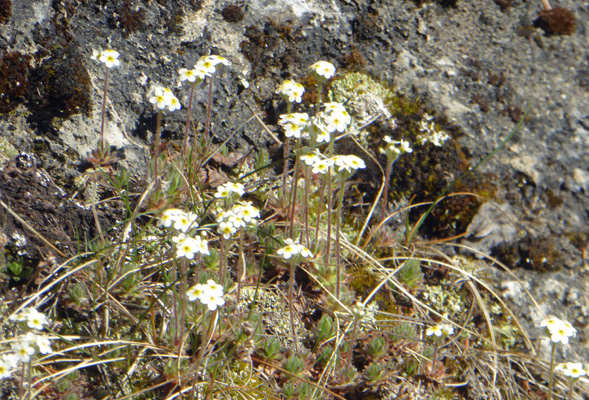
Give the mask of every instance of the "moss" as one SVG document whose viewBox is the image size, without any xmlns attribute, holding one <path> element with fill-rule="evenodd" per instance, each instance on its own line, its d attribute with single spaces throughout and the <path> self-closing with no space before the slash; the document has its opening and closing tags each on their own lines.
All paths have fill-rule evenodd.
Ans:
<svg viewBox="0 0 589 400">
<path fill-rule="evenodd" d="M 24 95 L 26 93 L 29 81 L 29 73 L 31 56 L 22 54 L 18 52 L 12 52 L 4 55 L 0 60 L 0 113 L 7 113 L 17 108 L 25 99 Z"/>
<path fill-rule="evenodd" d="M 113 20 L 113 28 L 118 28 L 122 30 L 123 37 L 126 38 L 134 32 L 145 28 L 145 9 L 135 5 L 129 0 L 125 0 L 122 2 L 117 4 L 115 9 L 116 11 L 116 16 Z"/>
<path fill-rule="evenodd" d="M 79 53 L 76 45 L 72 43 L 64 46 L 56 45 L 51 49 L 50 58 L 46 59 L 34 70 L 30 74 L 30 82 L 27 94 L 28 106 L 32 113 L 28 120 L 33 124 L 45 130 L 53 131 L 53 118 L 65 119 L 77 114 L 83 113 L 89 116 L 92 110 L 91 95 L 92 88 L 89 75 L 85 68 L 84 59 Z"/>
<path fill-rule="evenodd" d="M 575 17 L 571 11 L 565 8 L 560 7 L 556 7 L 549 10 L 543 9 L 545 10 L 540 11 L 538 18 L 534 21 L 534 25 L 542 29 L 548 35 L 572 35 L 576 30 L 576 21 Z"/>
<path fill-rule="evenodd" d="M 244 17 L 244 13 L 243 8 L 235 4 L 231 4 L 226 6 L 221 12 L 221 16 L 222 15 L 225 21 L 235 23 L 242 21 Z"/>
<path fill-rule="evenodd" d="M 504 243 L 494 248 L 491 254 L 507 266 L 511 268 L 521 268 L 544 272 L 554 271 L 560 268 L 559 254 L 555 247 L 554 242 L 550 237 L 531 237 L 527 236 L 514 243 Z"/>
<path fill-rule="evenodd" d="M 12 0 L 0 0 L 0 23 L 3 23 L 7 21 L 12 16 L 11 1 Z"/>
</svg>

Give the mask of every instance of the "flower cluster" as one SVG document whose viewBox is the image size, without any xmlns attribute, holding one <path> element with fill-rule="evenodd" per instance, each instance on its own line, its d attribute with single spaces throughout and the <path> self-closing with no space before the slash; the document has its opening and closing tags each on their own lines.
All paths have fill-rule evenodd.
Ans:
<svg viewBox="0 0 589 400">
<path fill-rule="evenodd" d="M 403 153 L 410 153 L 413 151 L 411 147 L 409 142 L 402 139 L 399 141 L 393 140 L 390 136 L 385 136 L 383 139 L 386 144 L 384 148 L 379 149 L 381 153 L 386 155 L 389 159 L 393 160 Z"/>
<path fill-rule="evenodd" d="M 216 71 L 217 65 L 221 64 L 226 66 L 230 65 L 229 61 L 223 57 L 214 55 L 200 57 L 193 69 L 189 69 L 183 68 L 179 70 L 180 86 L 182 82 L 187 81 L 193 85 L 197 85 L 203 82 L 208 77 L 212 76 Z"/>
<path fill-rule="evenodd" d="M 336 69 L 334 65 L 326 61 L 320 61 L 313 64 L 309 67 L 310 72 L 315 78 L 321 82 L 325 81 L 329 79 L 335 75 Z"/>
<path fill-rule="evenodd" d="M 300 103 L 302 100 L 302 96 L 304 92 L 304 88 L 301 84 L 296 82 L 292 80 L 285 80 L 277 89 L 275 93 L 281 95 L 286 98 L 290 103 L 295 102 Z"/>
<path fill-rule="evenodd" d="M 300 138 L 303 131 L 307 128 L 309 121 L 309 115 L 305 113 L 293 113 L 289 114 L 285 114 L 281 115 L 278 122 L 283 128 L 285 132 L 285 137 L 291 137 Z"/>
<path fill-rule="evenodd" d="M 438 337 L 444 336 L 451 335 L 454 333 L 454 327 L 448 324 L 440 324 L 426 328 L 426 336 L 430 336 L 434 335 Z"/>
<path fill-rule="evenodd" d="M 251 202 L 240 202 L 234 205 L 230 210 L 220 210 L 217 215 L 218 231 L 225 239 L 229 239 L 239 229 L 248 226 L 255 226 L 260 215 L 259 211 L 256 207 L 252 206 Z"/>
<path fill-rule="evenodd" d="M 116 51 L 108 49 L 106 50 L 93 50 L 93 55 L 92 53 L 91 59 L 103 63 L 107 68 L 111 68 L 114 66 L 119 66 L 120 62 L 118 58 L 120 54 Z"/>
<path fill-rule="evenodd" d="M 203 304 L 207 306 L 209 310 L 214 311 L 220 306 L 224 305 L 225 303 L 223 291 L 223 287 L 212 280 L 208 280 L 206 284 L 197 284 L 189 288 L 187 292 L 188 300 L 193 301 L 199 300 Z"/>
<path fill-rule="evenodd" d="M 185 233 L 194 228 L 198 228 L 198 224 L 196 223 L 197 215 L 192 212 L 187 213 L 181 210 L 172 208 L 174 209 L 169 209 L 163 212 L 158 221 L 157 226 L 162 227 L 168 228 L 172 227 L 176 230 Z"/>
<path fill-rule="evenodd" d="M 556 343 L 560 342 L 564 344 L 568 344 L 569 338 L 576 335 L 576 329 L 568 322 L 555 317 L 552 317 L 541 321 L 541 326 L 545 327 L 547 335 L 549 335 L 552 342 Z"/>
<path fill-rule="evenodd" d="M 170 89 L 157 86 L 153 90 L 153 96 L 149 98 L 150 103 L 154 104 L 158 109 L 162 110 L 167 107 L 170 112 L 181 109 L 181 105 L 178 99 L 175 97 Z"/>
<path fill-rule="evenodd" d="M 337 172 L 344 172 L 351 173 L 357 170 L 366 168 L 365 162 L 360 158 L 354 155 L 336 155 L 330 158 L 326 158 L 317 150 L 311 150 L 307 148 L 303 150 L 303 154 L 301 159 L 306 165 L 312 167 L 312 173 L 317 174 L 326 174 L 331 167 L 336 166 L 337 168 Z"/>
<path fill-rule="evenodd" d="M 214 194 L 215 198 L 225 198 L 234 196 L 239 197 L 243 196 L 245 194 L 244 185 L 239 183 L 235 183 L 227 182 L 217 188 L 217 192 Z"/>
<path fill-rule="evenodd" d="M 195 254 L 199 253 L 205 255 L 210 255 L 208 246 L 208 242 L 201 237 L 197 236 L 193 237 L 187 236 L 183 233 L 180 233 L 179 235 L 172 238 L 172 240 L 176 245 L 176 253 L 177 257 L 184 257 L 188 259 L 193 259 Z"/>
<path fill-rule="evenodd" d="M 325 110 L 319 114 L 322 119 L 326 125 L 325 128 L 328 132 L 332 133 L 336 131 L 340 132 L 344 132 L 351 123 L 351 117 L 345 108 L 341 103 L 332 102 L 324 104 Z"/>
<path fill-rule="evenodd" d="M 0 378 L 6 378 L 10 376 L 13 370 L 17 368 L 20 362 L 26 363 L 30 362 L 32 357 L 38 352 L 42 354 L 48 354 L 52 353 L 50 341 L 46 336 L 42 336 L 32 332 L 28 332 L 10 345 L 14 353 L 4 354 L 0 359 Z M 45 315 L 34 308 L 26 308 L 11 319 L 21 322 L 29 328 L 36 330 L 43 330 L 48 321 Z"/>
<path fill-rule="evenodd" d="M 296 243 L 291 239 L 289 238 L 285 240 L 286 246 L 282 247 L 276 253 L 285 259 L 289 260 L 295 256 L 300 256 L 304 258 L 313 258 L 313 254 L 306 247 L 301 244 Z"/>
<path fill-rule="evenodd" d="M 207 241 L 198 235 L 192 237 L 185 234 L 198 227 L 197 220 L 197 215 L 192 212 L 186 212 L 173 208 L 167 210 L 162 213 L 157 223 L 158 227 L 172 228 L 179 233 L 171 239 L 176 244 L 176 256 L 179 258 L 183 257 L 192 260 L 195 254 L 199 253 L 205 255 L 210 255 Z"/>
<path fill-rule="evenodd" d="M 433 121 L 433 117 L 428 114 L 425 114 L 420 122 L 420 128 L 422 135 L 418 136 L 418 139 L 423 146 L 426 142 L 430 142 L 436 146 L 441 147 L 450 137 L 447 133 L 443 131 L 439 131 L 435 129 L 435 124 Z"/>
<path fill-rule="evenodd" d="M 587 375 L 587 371 L 583 367 L 582 363 L 576 363 L 568 362 L 559 364 L 555 367 L 555 371 L 561 371 L 564 375 L 569 377 L 572 379 L 577 379 L 583 376 Z"/>
</svg>

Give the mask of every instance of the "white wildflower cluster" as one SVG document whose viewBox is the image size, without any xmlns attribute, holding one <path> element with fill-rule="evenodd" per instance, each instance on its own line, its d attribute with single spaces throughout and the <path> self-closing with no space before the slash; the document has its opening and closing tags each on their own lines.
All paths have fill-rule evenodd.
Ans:
<svg viewBox="0 0 589 400">
<path fill-rule="evenodd" d="M 393 140 L 390 136 L 385 136 L 383 139 L 386 144 L 385 147 L 380 148 L 379 151 L 387 156 L 387 158 L 391 160 L 395 160 L 398 156 L 404 153 L 412 153 L 412 149 L 409 142 L 402 139 L 399 141 Z"/>
<path fill-rule="evenodd" d="M 559 364 L 555 367 L 555 371 L 560 371 L 566 376 L 572 379 L 577 379 L 583 376 L 587 375 L 587 371 L 583 367 L 582 363 L 576 363 L 568 362 Z"/>
<path fill-rule="evenodd" d="M 92 53 L 91 59 L 104 64 L 107 68 L 111 68 L 115 66 L 119 66 L 120 62 L 118 59 L 120 54 L 116 51 L 108 49 L 107 50 L 103 50 L 93 50 L 93 55 Z"/>
<path fill-rule="evenodd" d="M 336 131 L 340 132 L 344 132 L 351 123 L 351 117 L 344 106 L 341 103 L 333 102 L 323 104 L 325 105 L 325 110 L 319 113 L 319 117 L 324 121 L 325 126 L 325 130 L 331 133 Z"/>
<path fill-rule="evenodd" d="M 13 353 L 5 354 L 0 358 L 0 378 L 7 378 L 11 376 L 12 371 L 18 368 L 20 362 L 26 363 L 30 362 L 32 357 L 38 352 L 42 354 L 48 354 L 52 353 L 51 344 L 49 338 L 30 331 L 20 337 L 17 341 L 13 342 L 11 346 Z M 45 315 L 34 308 L 26 308 L 10 319 L 16 320 L 31 329 L 38 331 L 43 330 L 48 321 Z"/>
<path fill-rule="evenodd" d="M 318 61 L 310 66 L 309 69 L 310 73 L 320 82 L 323 82 L 329 79 L 335 75 L 336 69 L 334 65 L 326 61 Z"/>
<path fill-rule="evenodd" d="M 226 58 L 214 55 L 200 57 L 193 69 L 189 69 L 183 68 L 179 70 L 180 86 L 182 82 L 187 81 L 192 85 L 197 85 L 203 82 L 208 77 L 212 76 L 216 71 L 217 65 L 221 64 L 227 66 L 231 64 Z"/>
<path fill-rule="evenodd" d="M 287 260 L 293 258 L 295 259 L 299 257 L 306 258 L 308 259 L 313 258 L 313 254 L 306 247 L 301 244 L 296 243 L 291 239 L 289 238 L 285 240 L 286 246 L 280 248 L 277 252 L 277 254 Z"/>
<path fill-rule="evenodd" d="M 541 326 L 545 328 L 546 332 L 550 338 L 552 342 L 557 343 L 568 344 L 569 338 L 576 335 L 577 330 L 568 322 L 555 317 L 552 317 L 541 321 Z"/>
<path fill-rule="evenodd" d="M 296 82 L 292 80 L 285 80 L 277 89 L 275 93 L 280 95 L 287 99 L 291 103 L 295 102 L 300 103 L 302 100 L 302 96 L 304 92 L 304 88 L 301 84 Z"/>
<path fill-rule="evenodd" d="M 190 301 L 194 301 L 199 300 L 203 304 L 207 306 L 209 310 L 213 311 L 225 304 L 224 295 L 222 286 L 218 284 L 213 280 L 208 280 L 206 284 L 197 284 L 191 287 L 187 291 L 187 296 Z"/>
<path fill-rule="evenodd" d="M 196 221 L 197 215 L 192 212 L 185 212 L 179 209 L 172 208 L 163 212 L 157 223 L 158 227 L 170 228 L 176 230 L 178 234 L 172 239 L 176 246 L 176 256 L 179 258 L 184 257 L 188 259 L 193 259 L 195 254 L 199 253 L 205 255 L 209 255 L 208 242 L 199 235 L 191 236 L 186 234 L 197 229 L 198 225 Z"/>
<path fill-rule="evenodd" d="M 149 98 L 150 103 L 154 104 L 158 109 L 163 110 L 167 107 L 170 112 L 181 109 L 181 105 L 178 99 L 174 95 L 170 89 L 158 86 L 153 88 L 153 95 Z"/>
<path fill-rule="evenodd" d="M 217 191 L 214 196 L 216 198 L 222 198 L 235 197 L 239 198 L 245 194 L 244 185 L 239 183 L 228 182 L 218 187 Z"/>
<path fill-rule="evenodd" d="M 438 147 L 441 147 L 450 137 L 446 132 L 437 130 L 435 128 L 435 123 L 432 116 L 428 114 L 424 114 L 423 118 L 420 122 L 420 129 L 423 134 L 418 136 L 418 141 L 423 145 L 428 142 L 433 144 Z"/>
<path fill-rule="evenodd" d="M 292 113 L 290 114 L 285 114 L 281 115 L 278 124 L 282 126 L 285 132 L 285 136 L 291 138 L 289 137 L 301 138 L 304 130 L 307 129 L 309 122 L 309 115 L 306 113 Z"/>
<path fill-rule="evenodd" d="M 451 335 L 454 333 L 454 329 L 452 325 L 446 324 L 440 324 L 426 328 L 426 336 L 430 336 L 434 335 L 438 337 L 444 336 Z"/>
<path fill-rule="evenodd" d="M 220 210 L 217 214 L 218 232 L 226 239 L 230 239 L 232 235 L 236 233 L 238 229 L 247 227 L 256 226 L 258 222 L 257 220 L 260 216 L 259 210 L 253 206 L 251 202 L 238 202 L 229 210 Z"/>
<path fill-rule="evenodd" d="M 312 173 L 317 174 L 326 174 L 330 168 L 335 166 L 338 173 L 343 172 L 352 173 L 357 170 L 366 168 L 365 162 L 360 158 L 354 155 L 336 155 L 330 158 L 328 158 L 323 155 L 317 150 L 312 150 L 308 148 L 305 148 L 300 159 L 308 166 L 312 167 Z"/>
</svg>

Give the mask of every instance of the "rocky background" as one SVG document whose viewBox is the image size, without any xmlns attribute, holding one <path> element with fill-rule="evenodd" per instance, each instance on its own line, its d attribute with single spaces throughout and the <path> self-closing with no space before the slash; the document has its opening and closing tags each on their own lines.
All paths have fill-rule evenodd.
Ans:
<svg viewBox="0 0 589 400">
<path fill-rule="evenodd" d="M 121 67 L 111 70 L 108 94 L 106 138 L 140 185 L 145 172 L 157 116 L 147 98 L 154 85 L 177 87 L 177 69 L 192 66 L 200 56 L 211 53 L 226 56 L 233 64 L 215 81 L 213 97 L 213 132 L 220 142 L 232 135 L 231 149 L 242 152 L 277 145 L 252 116 L 256 112 L 273 131 L 284 106 L 274 92 L 276 83 L 286 78 L 304 79 L 307 66 L 319 60 L 331 61 L 341 70 L 360 70 L 388 84 L 405 99 L 419 100 L 453 136 L 455 147 L 472 166 L 496 148 L 525 116 L 524 125 L 499 153 L 481 168 L 494 192 L 467 222 L 465 244 L 502 262 L 512 273 L 508 274 L 494 264 L 490 275 L 519 312 L 533 339 L 542 332 L 534 327 L 544 315 L 532 304 L 516 277 L 534 295 L 543 312 L 573 321 L 580 334 L 571 351 L 587 356 L 586 326 L 589 322 L 589 287 L 586 260 L 589 208 L 589 32 L 589 2 L 562 0 L 552 5 L 570 9 L 577 23 L 565 19 L 560 28 L 540 23 L 541 0 L 420 1 L 306 0 L 216 2 L 203 0 L 0 0 L 0 154 L 7 163 L 0 179 L 0 197 L 52 241 L 59 242 L 63 254 L 74 249 L 77 236 L 94 237 L 92 213 L 70 202 L 77 190 L 76 178 L 90 167 L 87 159 L 99 140 L 104 69 L 90 59 L 92 49 L 113 48 L 121 53 Z M 40 257 L 45 247 L 1 208 L 4 246 Z M 171 142 L 182 139 L 186 109 L 164 116 L 163 140 Z M 197 131 L 204 128 L 208 90 L 197 90 L 193 115 Z M 105 225 L 117 220 L 116 210 L 99 210 Z M 174 89 L 183 104 L 188 103 L 187 87 Z"/>
</svg>

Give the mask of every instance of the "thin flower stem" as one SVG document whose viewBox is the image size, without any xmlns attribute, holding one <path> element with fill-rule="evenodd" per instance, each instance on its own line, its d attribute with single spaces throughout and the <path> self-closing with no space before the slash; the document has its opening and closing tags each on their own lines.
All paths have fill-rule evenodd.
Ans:
<svg viewBox="0 0 589 400">
<path fill-rule="evenodd" d="M 345 180 L 343 175 L 340 176 L 341 180 L 340 194 L 338 202 L 336 218 L 336 260 L 337 276 L 336 293 L 336 297 L 339 301 L 340 297 L 341 277 L 341 256 L 340 252 L 341 240 L 341 226 L 342 210 L 344 195 Z"/>
<path fill-rule="evenodd" d="M 244 235 L 245 233 L 243 227 L 240 231 L 239 241 L 240 255 L 238 262 L 237 285 L 238 285 L 237 296 L 237 304 L 240 304 L 241 283 L 244 266 L 244 258 L 243 254 L 244 242 Z"/>
<path fill-rule="evenodd" d="M 310 249 L 309 222 L 309 211 L 310 189 L 310 168 L 305 165 L 305 196 L 304 211 L 305 227 L 306 247 Z"/>
<path fill-rule="evenodd" d="M 225 245 L 226 241 L 224 236 L 221 236 L 220 257 L 219 279 L 219 283 L 222 285 L 224 284 L 225 268 L 225 254 L 224 256 L 225 250 Z"/>
<path fill-rule="evenodd" d="M 290 222 L 290 237 L 293 238 L 294 236 L 294 227 L 295 211 L 297 200 L 298 179 L 300 164 L 300 155 L 301 139 L 297 139 L 296 143 L 295 154 L 295 161 L 293 185 L 291 201 Z M 301 238 L 301 244 L 302 242 L 302 236 Z"/>
<path fill-rule="evenodd" d="M 213 88 L 214 76 L 211 76 L 210 79 L 209 92 L 207 110 L 207 117 L 205 129 L 205 141 L 209 141 L 208 140 L 210 129 L 211 112 L 212 102 L 212 94 Z"/>
<path fill-rule="evenodd" d="M 350 361 L 350 365 L 352 365 L 353 361 L 353 349 L 356 335 L 357 329 L 358 319 L 356 316 L 354 319 L 354 325 L 350 342 L 350 346 L 348 354 L 348 357 Z"/>
<path fill-rule="evenodd" d="M 291 326 L 293 342 L 295 347 L 295 353 L 298 353 L 298 346 L 296 338 L 296 333 L 294 321 L 294 310 L 293 306 L 294 302 L 294 294 L 295 274 L 295 270 L 296 266 L 292 261 L 290 264 L 289 291 L 289 309 Z"/>
<path fill-rule="evenodd" d="M 106 114 L 107 87 L 109 78 L 109 68 L 107 68 L 106 71 L 104 88 L 103 95 L 102 113 L 101 130 L 101 138 L 100 147 L 101 157 L 104 157 L 105 152 L 104 149 L 104 143 L 105 145 L 104 137 L 104 133 Z"/>
<path fill-rule="evenodd" d="M 554 377 L 554 366 L 555 362 L 556 344 L 555 342 L 552 342 L 551 360 L 550 371 L 549 385 L 549 389 L 548 400 L 552 400 L 553 389 Z"/>
<path fill-rule="evenodd" d="M 572 400 L 574 390 L 573 389 L 574 386 L 577 380 L 577 379 L 570 378 L 570 387 L 568 396 L 568 400 Z"/>
<path fill-rule="evenodd" d="M 332 200 L 331 202 L 332 194 L 332 177 L 331 175 L 332 167 L 329 166 L 327 176 L 328 181 L 327 184 L 327 220 L 328 218 L 327 225 L 327 233 L 326 256 L 326 266 L 329 268 L 331 264 L 331 243 L 332 221 Z"/>
<path fill-rule="evenodd" d="M 161 123 L 163 111 L 159 110 L 157 115 L 156 124 L 156 130 L 154 138 L 154 151 L 153 149 L 154 156 L 154 160 L 155 166 L 154 164 L 155 183 L 154 187 L 157 188 L 158 184 L 158 163 L 160 143 Z"/>
<path fill-rule="evenodd" d="M 189 126 L 191 115 L 191 110 L 193 101 L 193 97 L 195 90 L 195 86 L 197 86 L 193 84 L 192 86 L 191 84 L 191 90 L 189 98 L 189 101 L 187 109 L 187 114 L 185 130 L 185 134 L 182 153 L 182 158 L 184 159 L 186 155 L 186 151 L 188 140 L 189 130 Z"/>
<path fill-rule="evenodd" d="M 548 0 L 541 0 L 542 3 L 545 9 L 549 11 L 549 10 L 553 9 L 552 8 Z"/>
<path fill-rule="evenodd" d="M 390 175 L 392 170 L 392 166 L 394 162 L 394 160 L 387 160 L 387 164 L 385 174 L 385 181 L 384 188 L 382 193 L 383 199 L 383 205 L 381 217 L 381 224 L 385 219 L 386 211 L 388 196 L 388 190 L 390 179 Z"/>
<path fill-rule="evenodd" d="M 26 362 L 27 368 L 27 380 L 28 384 L 27 397 L 26 395 L 27 400 L 30 400 L 31 398 L 32 386 L 32 360 L 29 360 L 27 364 Z"/>
<path fill-rule="evenodd" d="M 287 184 L 286 186 L 288 172 L 289 162 L 289 143 L 290 141 L 288 137 L 286 137 L 284 142 L 283 149 L 283 156 L 284 160 L 283 165 L 283 190 L 282 203 L 282 207 L 286 206 L 285 201 L 286 203 Z M 287 104 L 287 114 L 291 114 L 292 106 L 289 101 Z M 286 233 L 286 228 L 285 231 Z"/>
<path fill-rule="evenodd" d="M 322 206 L 325 192 L 325 188 L 326 186 L 324 181 L 321 187 L 321 188 L 319 200 L 317 208 L 317 220 L 316 224 L 315 241 L 316 246 L 318 246 L 319 231 L 320 227 L 320 223 L 322 212 Z M 324 180 L 328 178 L 324 175 L 321 180 Z"/>
<path fill-rule="evenodd" d="M 431 369 L 430 373 L 434 374 L 435 369 L 436 360 L 437 356 L 438 344 L 439 343 L 435 342 L 434 347 L 434 351 L 433 356 Z"/>
</svg>

